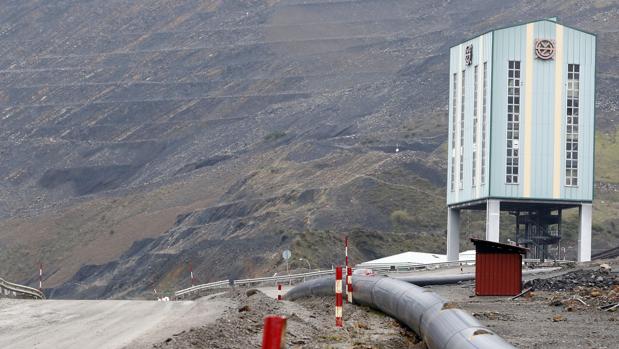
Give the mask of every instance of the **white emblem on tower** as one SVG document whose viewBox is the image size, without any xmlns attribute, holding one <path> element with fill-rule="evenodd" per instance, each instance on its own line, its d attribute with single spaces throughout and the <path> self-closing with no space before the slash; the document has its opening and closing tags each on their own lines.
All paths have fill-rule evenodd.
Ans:
<svg viewBox="0 0 619 349">
<path fill-rule="evenodd" d="M 555 43 L 553 40 L 543 39 L 539 39 L 535 41 L 535 51 L 537 58 L 544 60 L 550 60 L 554 58 L 555 52 Z"/>
</svg>

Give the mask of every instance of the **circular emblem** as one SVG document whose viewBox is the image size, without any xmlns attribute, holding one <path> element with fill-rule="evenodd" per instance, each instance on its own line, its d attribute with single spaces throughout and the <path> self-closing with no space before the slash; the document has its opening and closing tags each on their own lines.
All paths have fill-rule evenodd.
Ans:
<svg viewBox="0 0 619 349">
<path fill-rule="evenodd" d="M 555 45 L 554 41 L 546 39 L 540 39 L 535 41 L 535 50 L 536 56 L 540 59 L 545 60 L 549 60 L 554 58 L 555 52 Z"/>
<path fill-rule="evenodd" d="M 473 61 L 473 46 L 471 45 L 467 45 L 465 51 L 465 64 L 467 65 L 471 65 Z"/>
</svg>

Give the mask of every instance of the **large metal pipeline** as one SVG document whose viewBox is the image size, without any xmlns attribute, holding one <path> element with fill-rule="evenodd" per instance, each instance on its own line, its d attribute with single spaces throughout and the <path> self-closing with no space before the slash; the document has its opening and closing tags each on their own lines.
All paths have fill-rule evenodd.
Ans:
<svg viewBox="0 0 619 349">
<path fill-rule="evenodd" d="M 462 310 L 450 307 L 447 301 L 432 291 L 403 281 L 386 277 L 372 277 L 353 275 L 354 303 L 370 306 L 383 312 L 405 324 L 419 335 L 425 342 L 429 349 L 494 349 L 515 348 L 492 331 L 486 328 L 473 317 Z M 307 281 L 291 289 L 284 297 L 288 300 L 294 300 L 303 297 L 334 294 L 334 279 L 330 277 Z"/>
<path fill-rule="evenodd" d="M 297 285 L 286 293 L 284 297 L 287 300 L 291 300 L 293 301 L 297 299 L 302 298 L 314 296 L 330 296 L 335 294 L 335 276 L 333 275 L 331 276 L 323 277 L 306 281 Z"/>
<path fill-rule="evenodd" d="M 414 284 L 418 286 L 437 285 L 454 284 L 462 282 L 475 280 L 475 273 L 463 273 L 459 274 L 433 275 L 411 275 L 401 276 L 397 275 L 391 276 L 392 278 Z M 560 270 L 562 267 L 553 267 L 549 268 L 528 269 L 523 271 L 521 275 L 531 275 L 550 272 Z"/>
</svg>

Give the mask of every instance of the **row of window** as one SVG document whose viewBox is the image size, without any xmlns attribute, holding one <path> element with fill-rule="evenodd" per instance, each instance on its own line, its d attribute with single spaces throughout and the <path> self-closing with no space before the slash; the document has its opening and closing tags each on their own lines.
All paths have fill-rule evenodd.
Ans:
<svg viewBox="0 0 619 349">
<path fill-rule="evenodd" d="M 460 116 L 459 121 L 460 125 L 459 140 L 459 164 L 458 168 L 459 188 L 463 190 L 464 184 L 464 136 L 465 122 L 466 70 L 461 71 L 461 91 Z M 457 117 L 457 100 L 458 78 L 457 73 L 454 73 L 452 81 L 453 85 L 452 108 L 452 126 L 451 131 L 452 137 L 451 146 L 452 150 L 451 157 L 451 170 L 450 187 L 453 192 L 455 189 L 456 149 L 457 144 L 456 139 L 458 118 Z M 482 98 L 481 131 L 481 141 L 482 143 L 481 156 L 482 161 L 480 182 L 483 186 L 485 182 L 486 138 L 487 127 L 486 125 L 487 115 L 487 63 L 483 63 L 483 74 L 482 78 L 483 82 Z M 479 77 L 479 67 L 477 64 L 474 69 L 474 106 L 473 149 L 473 168 L 472 172 L 473 186 L 477 183 L 476 177 L 477 167 L 477 152 L 479 113 L 478 109 Z"/>
<path fill-rule="evenodd" d="M 520 61 L 509 61 L 508 66 L 508 102 L 507 125 L 507 135 L 506 140 L 507 144 L 506 165 L 506 183 L 511 184 L 517 184 L 519 177 L 519 137 L 520 125 L 519 121 L 520 117 Z M 567 96 L 566 107 L 566 147 L 565 186 L 578 186 L 578 129 L 579 107 L 579 64 L 568 64 Z"/>
<path fill-rule="evenodd" d="M 508 66 L 508 82 L 507 127 L 506 144 L 507 148 L 506 161 L 506 183 L 510 184 L 514 183 L 518 183 L 519 177 L 519 153 L 520 109 L 520 72 L 520 61 L 509 61 Z"/>
<path fill-rule="evenodd" d="M 452 112 L 453 110 L 452 117 L 452 128 L 451 132 L 452 136 L 452 140 L 451 147 L 452 151 L 451 156 L 451 180 L 450 187 L 452 191 L 455 189 L 455 168 L 456 160 L 455 162 L 456 146 L 456 124 L 457 116 L 456 112 L 457 108 L 457 73 L 453 73 L 453 90 Z"/>
<path fill-rule="evenodd" d="M 519 149 L 520 133 L 521 61 L 508 61 L 508 80 L 506 142 L 506 170 L 505 180 L 507 184 L 518 184 L 520 171 Z M 579 64 L 568 64 L 567 96 L 566 105 L 566 147 L 565 186 L 578 186 L 578 138 L 579 116 Z M 477 153 L 479 116 L 478 103 L 479 67 L 477 64 L 474 69 L 473 128 L 472 167 L 472 187 L 477 184 Z M 483 186 L 485 182 L 487 103 L 487 63 L 483 63 L 482 80 L 481 141 L 481 173 L 480 182 Z M 453 73 L 452 119 L 451 190 L 455 190 L 456 147 L 457 117 L 457 73 Z M 461 72 L 461 84 L 459 162 L 459 188 L 463 190 L 464 167 L 463 163 L 466 71 Z"/>
<path fill-rule="evenodd" d="M 473 112 L 473 130 L 472 159 L 472 186 L 475 187 L 476 185 L 477 158 L 477 138 L 478 134 L 477 130 L 478 124 L 478 64 L 474 68 L 474 89 Z"/>
<path fill-rule="evenodd" d="M 568 67 L 567 94 L 567 108 L 566 113 L 567 117 L 566 128 L 566 170 L 565 178 L 567 186 L 578 186 L 578 142 L 579 110 L 579 64 L 569 64 Z"/>
<path fill-rule="evenodd" d="M 466 71 L 464 70 L 462 71 L 461 94 L 461 105 L 460 128 L 460 143 L 459 176 L 459 188 L 461 189 L 463 188 L 464 166 L 464 142 L 465 108 L 465 101 Z"/>
</svg>

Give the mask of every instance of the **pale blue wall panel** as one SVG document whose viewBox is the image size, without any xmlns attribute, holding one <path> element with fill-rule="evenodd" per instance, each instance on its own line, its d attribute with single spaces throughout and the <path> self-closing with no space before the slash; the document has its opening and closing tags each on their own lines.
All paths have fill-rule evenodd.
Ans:
<svg viewBox="0 0 619 349">
<path fill-rule="evenodd" d="M 492 105 L 492 139 L 491 190 L 490 197 L 520 197 L 522 193 L 522 184 L 506 184 L 506 160 L 507 146 L 506 141 L 507 133 L 508 71 L 508 61 L 513 60 L 521 61 L 521 74 L 524 74 L 524 61 L 526 29 L 524 25 L 495 31 L 494 38 L 493 84 L 492 89 L 493 100 Z M 524 102 L 524 92 L 521 88 L 520 101 Z M 524 136 L 521 131 L 520 143 L 524 142 Z M 522 126 L 522 116 L 523 104 L 521 110 L 521 128 Z M 520 76 L 524 79 L 524 75 Z"/>
<path fill-rule="evenodd" d="M 488 33 L 451 48 L 450 53 L 449 95 L 448 154 L 447 203 L 463 202 L 487 197 L 489 191 L 490 133 L 491 98 L 491 77 L 492 67 L 491 63 L 492 53 L 492 33 Z M 473 138 L 474 86 L 475 66 L 478 66 L 480 77 L 483 72 L 483 62 L 487 63 L 488 84 L 486 92 L 487 112 L 485 184 L 480 183 L 481 175 L 477 176 L 476 180 L 477 186 L 473 186 L 473 177 L 472 173 L 473 167 Z M 456 110 L 457 124 L 460 120 L 461 96 L 461 85 L 463 70 L 465 73 L 465 97 L 464 139 L 463 162 L 464 168 L 463 185 L 459 187 L 459 168 L 460 158 L 457 152 L 456 157 L 455 173 L 451 174 L 452 164 L 452 155 L 453 99 L 453 75 L 457 73 L 457 90 L 458 100 Z M 467 67 L 464 63 L 465 48 L 469 45 L 473 45 L 473 57 L 472 64 Z M 478 98 L 482 100 L 483 80 L 478 85 Z M 478 110 L 478 119 L 481 126 L 483 108 L 481 104 Z M 456 189 L 451 189 L 451 175 L 455 175 Z M 477 167 L 481 168 L 481 150 L 477 155 Z M 456 130 L 456 148 L 459 148 L 460 133 Z M 481 142 L 481 129 L 479 129 L 478 142 Z"/>
</svg>

